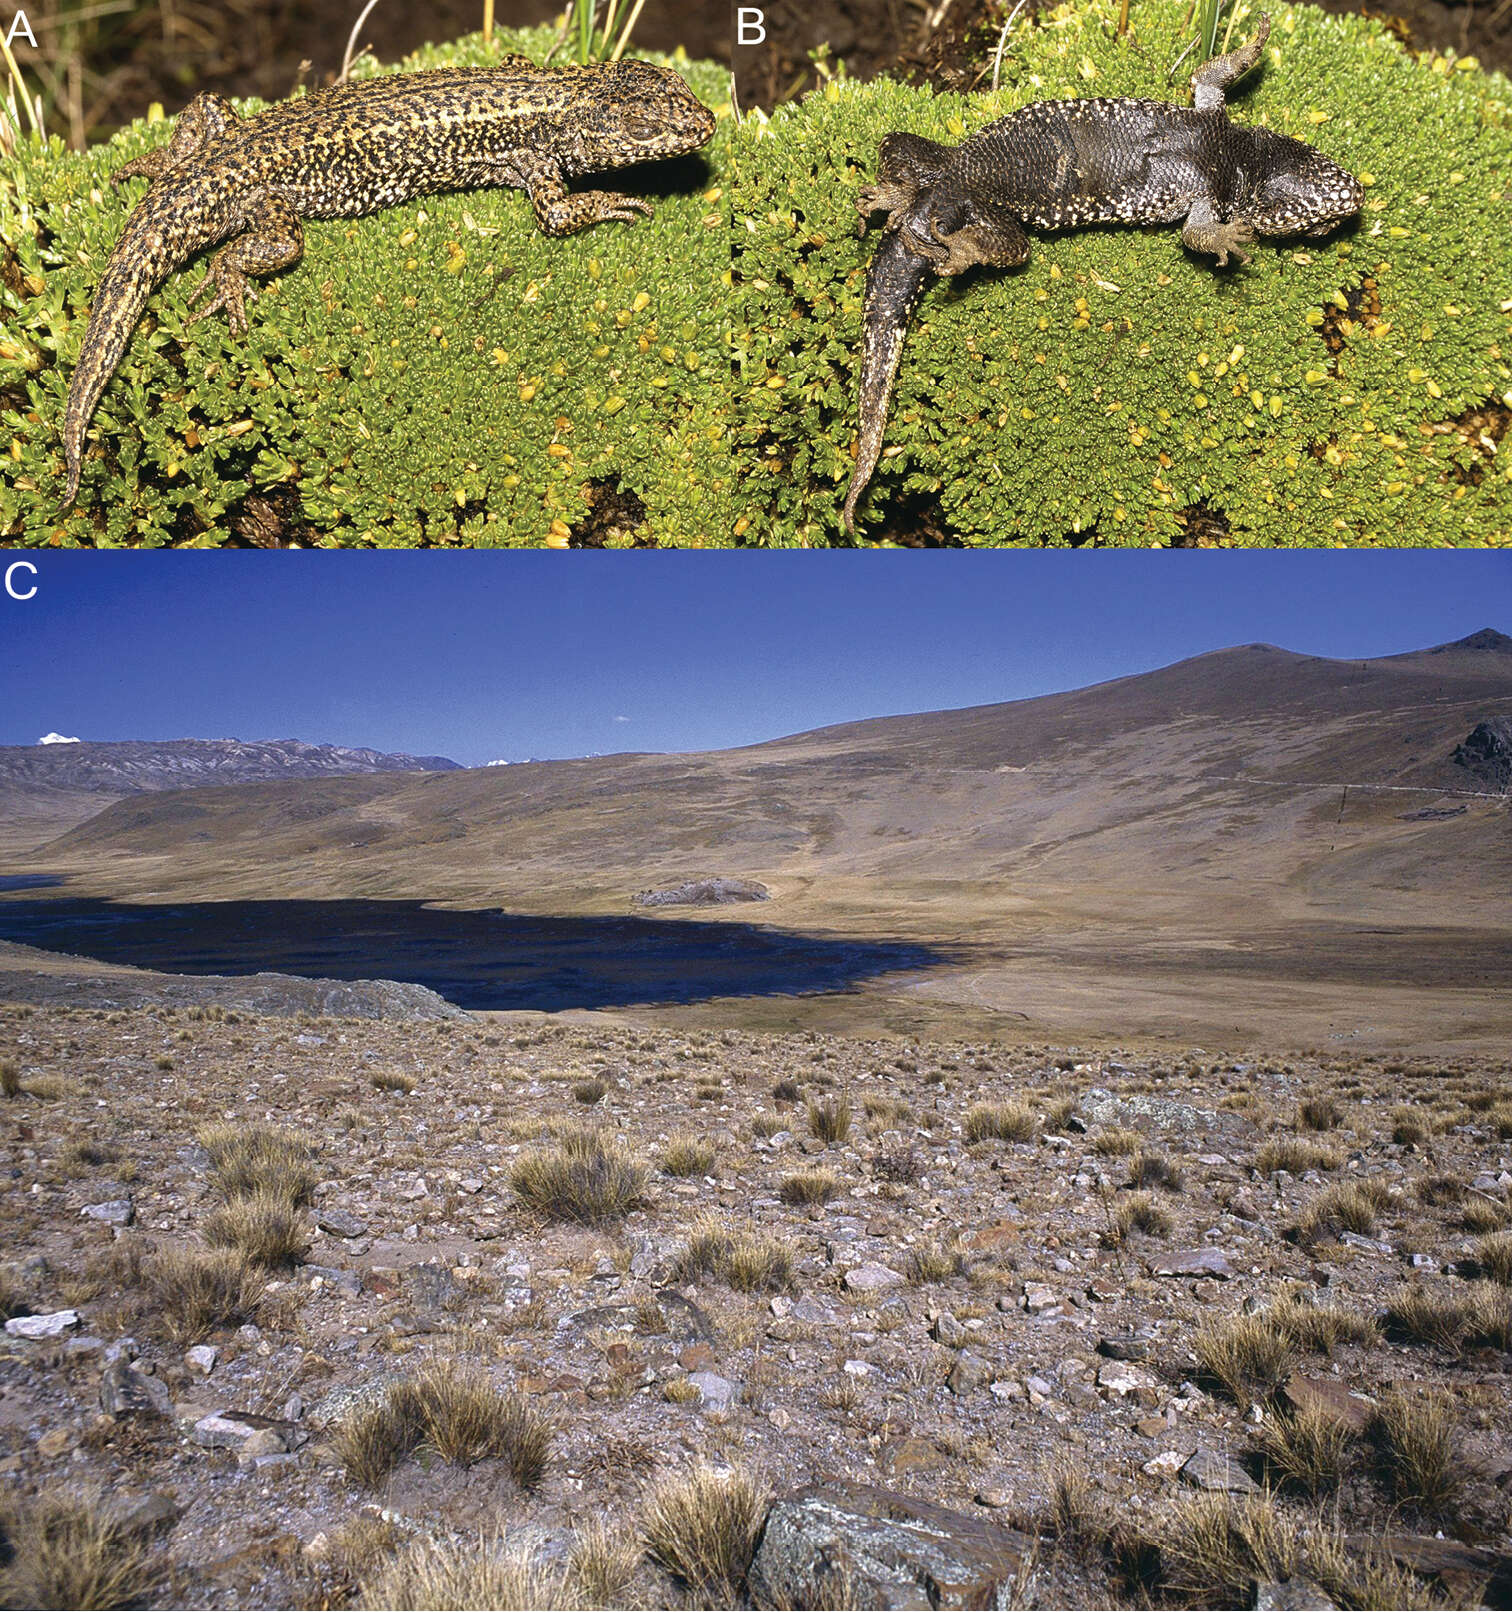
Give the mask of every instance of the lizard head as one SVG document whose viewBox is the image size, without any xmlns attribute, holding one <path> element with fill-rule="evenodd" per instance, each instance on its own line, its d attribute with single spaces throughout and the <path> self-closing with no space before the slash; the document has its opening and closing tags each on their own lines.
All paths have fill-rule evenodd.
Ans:
<svg viewBox="0 0 1512 1612">
<path fill-rule="evenodd" d="M 635 60 L 625 60 L 605 66 L 595 87 L 596 115 L 584 121 L 582 145 L 590 168 L 603 158 L 613 166 L 680 156 L 698 150 L 714 135 L 715 117 L 693 94 L 685 82 L 674 70 Z"/>
<path fill-rule="evenodd" d="M 1306 143 L 1262 128 L 1255 128 L 1255 159 L 1251 168 L 1252 184 L 1237 213 L 1259 234 L 1279 236 L 1302 234 L 1319 237 L 1360 210 L 1364 192 L 1357 178 Z"/>
</svg>

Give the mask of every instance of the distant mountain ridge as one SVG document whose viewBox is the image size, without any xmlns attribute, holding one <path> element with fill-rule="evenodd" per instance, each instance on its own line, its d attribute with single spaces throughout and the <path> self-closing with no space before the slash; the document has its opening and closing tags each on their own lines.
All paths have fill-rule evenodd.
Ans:
<svg viewBox="0 0 1512 1612">
<path fill-rule="evenodd" d="M 136 740 L 0 747 L 0 787 L 36 787 L 115 796 L 212 785 L 237 785 L 286 779 L 369 774 L 385 772 L 457 771 L 461 766 L 447 757 L 411 755 L 291 740 L 246 741 L 231 739 Z"/>
</svg>

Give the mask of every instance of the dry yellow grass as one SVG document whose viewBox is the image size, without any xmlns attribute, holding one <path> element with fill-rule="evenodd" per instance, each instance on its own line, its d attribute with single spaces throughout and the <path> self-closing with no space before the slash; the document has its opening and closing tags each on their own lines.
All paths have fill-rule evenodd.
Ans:
<svg viewBox="0 0 1512 1612">
<path fill-rule="evenodd" d="M 641 1521 L 648 1551 L 704 1605 L 731 1606 L 741 1597 L 766 1509 L 766 1498 L 751 1475 L 740 1468 L 723 1472 L 701 1465 L 684 1477 L 664 1482 L 652 1492 Z"/>
</svg>

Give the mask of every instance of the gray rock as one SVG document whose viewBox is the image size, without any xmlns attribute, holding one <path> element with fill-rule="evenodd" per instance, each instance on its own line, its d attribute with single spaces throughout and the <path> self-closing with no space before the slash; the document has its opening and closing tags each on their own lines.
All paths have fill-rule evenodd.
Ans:
<svg viewBox="0 0 1512 1612">
<path fill-rule="evenodd" d="M 1255 1492 L 1258 1486 L 1239 1465 L 1227 1456 L 1205 1449 L 1198 1449 L 1181 1466 L 1179 1474 L 1182 1481 L 1203 1490 L 1245 1494 Z"/>
<path fill-rule="evenodd" d="M 1121 1398 L 1142 1393 L 1149 1397 L 1159 1389 L 1159 1381 L 1149 1372 L 1134 1364 L 1126 1362 L 1109 1362 L 1098 1369 L 1096 1380 L 1097 1385 L 1107 1396 Z"/>
<path fill-rule="evenodd" d="M 439 1310 L 461 1293 L 462 1289 L 447 1265 L 434 1263 L 411 1265 L 402 1272 L 400 1280 L 401 1292 L 407 1301 L 422 1310 Z"/>
<path fill-rule="evenodd" d="M 833 1325 L 837 1319 L 835 1312 L 811 1294 L 804 1294 L 794 1302 L 789 1314 L 792 1319 L 801 1323 L 811 1325 Z"/>
<path fill-rule="evenodd" d="M 987 1362 L 979 1355 L 968 1349 L 958 1355 L 947 1382 L 951 1392 L 959 1396 L 980 1387 L 990 1380 L 992 1371 Z"/>
<path fill-rule="evenodd" d="M 877 1263 L 865 1263 L 848 1271 L 844 1279 L 845 1285 L 850 1291 L 867 1293 L 884 1290 L 902 1284 L 905 1279 L 898 1271 Z"/>
<path fill-rule="evenodd" d="M 366 1223 L 355 1215 L 336 1207 L 324 1207 L 316 1208 L 314 1215 L 315 1222 L 319 1229 L 331 1235 L 349 1239 L 363 1236 L 368 1228 Z"/>
<path fill-rule="evenodd" d="M 938 1316 L 932 1325 L 931 1334 L 939 1342 L 949 1347 L 960 1348 L 968 1342 L 971 1336 L 971 1332 L 948 1311 Z"/>
<path fill-rule="evenodd" d="M 134 1204 L 130 1198 L 120 1198 L 89 1205 L 80 1210 L 81 1218 L 89 1218 L 98 1222 L 117 1227 L 127 1227 L 134 1223 L 135 1215 Z"/>
<path fill-rule="evenodd" d="M 195 1345 L 186 1350 L 184 1358 L 186 1367 L 193 1373 L 208 1377 L 214 1369 L 219 1357 L 219 1350 L 214 1345 Z"/>
<path fill-rule="evenodd" d="M 1097 1345 L 1098 1353 L 1112 1360 L 1129 1362 L 1144 1361 L 1149 1355 L 1149 1340 L 1131 1334 L 1103 1337 Z"/>
<path fill-rule="evenodd" d="M 748 1576 L 752 1600 L 760 1607 L 799 1607 L 835 1604 L 839 1592 L 850 1596 L 843 1604 L 878 1609 L 987 1607 L 1006 1604 L 1034 1551 L 1034 1541 L 982 1517 L 953 1511 L 888 1490 L 839 1480 L 802 1489 L 772 1505 Z"/>
<path fill-rule="evenodd" d="M 1338 1243 L 1362 1252 L 1384 1255 L 1390 1255 L 1395 1251 L 1389 1242 L 1372 1238 L 1347 1230 L 1338 1232 L 1337 1239 Z"/>
<path fill-rule="evenodd" d="M 1337 1605 L 1320 1586 L 1308 1579 L 1298 1576 L 1286 1580 L 1257 1583 L 1253 1604 L 1255 1612 L 1333 1612 Z"/>
<path fill-rule="evenodd" d="M 276 1419 L 238 1410 L 228 1410 L 207 1415 L 194 1424 L 193 1433 L 194 1440 L 205 1448 L 243 1451 L 259 1435 L 269 1431 L 277 1435 L 279 1451 L 286 1451 L 306 1441 L 307 1436 L 302 1429 Z M 261 1440 L 254 1448 L 254 1453 L 273 1453 L 272 1440 Z"/>
<path fill-rule="evenodd" d="M 1128 1128 L 1160 1133 L 1173 1140 L 1189 1138 L 1199 1133 L 1214 1133 L 1231 1138 L 1242 1138 L 1253 1134 L 1256 1128 L 1250 1121 L 1233 1112 L 1204 1110 L 1170 1099 L 1138 1093 L 1116 1096 L 1106 1089 L 1094 1088 L 1082 1096 L 1069 1122 L 1069 1128 L 1085 1132 L 1097 1127 Z"/>
<path fill-rule="evenodd" d="M 300 1275 L 311 1282 L 318 1278 L 323 1286 L 333 1287 L 348 1297 L 359 1297 L 364 1289 L 360 1273 L 344 1269 L 315 1264 L 305 1263 L 300 1268 Z"/>
<path fill-rule="evenodd" d="M 58 1338 L 80 1322 L 76 1310 L 64 1309 L 55 1312 L 43 1313 L 15 1317 L 5 1322 L 6 1335 L 34 1340 Z"/>
<path fill-rule="evenodd" d="M 734 1403 L 739 1391 L 736 1384 L 716 1373 L 704 1370 L 691 1373 L 687 1379 L 700 1391 L 702 1409 L 723 1412 Z"/>
<path fill-rule="evenodd" d="M 117 1417 L 140 1414 L 167 1416 L 172 1413 L 172 1399 L 168 1388 L 161 1381 L 138 1370 L 122 1357 L 106 1367 L 101 1377 L 99 1397 L 101 1408 L 109 1415 Z"/>
<path fill-rule="evenodd" d="M 1062 1299 L 1057 1290 L 1046 1284 L 1027 1280 L 1023 1287 L 1023 1308 L 1033 1315 L 1047 1315 L 1060 1313 L 1063 1307 Z"/>
<path fill-rule="evenodd" d="M 1194 1277 L 1212 1277 L 1227 1281 L 1235 1274 L 1223 1253 L 1216 1248 L 1210 1248 L 1182 1251 L 1158 1257 L 1151 1262 L 1151 1271 L 1155 1276 Z"/>
<path fill-rule="evenodd" d="M 185 1509 L 169 1495 L 161 1491 L 155 1491 L 144 1496 L 122 1497 L 109 1502 L 107 1511 L 114 1528 L 129 1536 L 150 1536 L 166 1530 L 174 1525 Z"/>
</svg>

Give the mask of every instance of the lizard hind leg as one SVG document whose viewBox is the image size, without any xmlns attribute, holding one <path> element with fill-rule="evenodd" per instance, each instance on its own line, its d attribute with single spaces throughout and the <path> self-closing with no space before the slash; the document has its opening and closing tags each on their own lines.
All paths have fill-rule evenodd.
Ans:
<svg viewBox="0 0 1512 1612">
<path fill-rule="evenodd" d="M 1182 242 L 1188 249 L 1213 256 L 1216 268 L 1228 267 L 1230 254 L 1241 264 L 1248 264 L 1251 256 L 1241 248 L 1254 242 L 1255 234 L 1250 224 L 1241 219 L 1220 223 L 1212 204 L 1204 201 L 1193 206 L 1182 229 Z"/>
<path fill-rule="evenodd" d="M 1029 240 L 1016 217 L 1001 207 L 972 204 L 963 221 L 943 229 L 941 220 L 933 214 L 928 217 L 930 242 L 910 242 L 924 255 L 929 256 L 936 275 L 953 277 L 975 266 L 1013 267 L 1025 262 L 1030 254 Z"/>
<path fill-rule="evenodd" d="M 175 120 L 173 133 L 168 144 L 124 163 L 111 174 L 111 184 L 119 184 L 132 177 L 145 177 L 152 180 L 195 154 L 205 145 L 218 138 L 239 118 L 229 100 L 213 92 L 202 92 L 193 98 Z"/>
<path fill-rule="evenodd" d="M 1243 46 L 1209 61 L 1195 71 L 1192 78 L 1195 108 L 1200 111 L 1223 109 L 1227 89 L 1257 64 L 1269 36 L 1270 22 L 1268 14 L 1262 13 L 1259 19 L 1256 35 Z"/>
<path fill-rule="evenodd" d="M 245 300 L 256 300 L 257 290 L 249 284 L 248 275 L 269 275 L 296 261 L 303 251 L 302 229 L 297 213 L 283 197 L 265 191 L 258 194 L 245 210 L 247 229 L 217 252 L 206 275 L 189 299 L 192 305 L 214 284 L 215 296 L 185 322 L 191 324 L 223 308 L 233 335 L 242 335 L 247 329 Z"/>
</svg>

